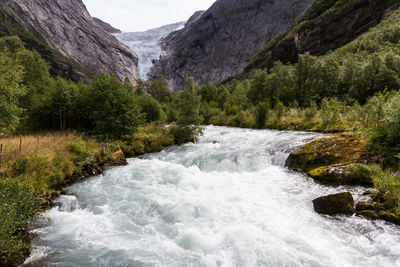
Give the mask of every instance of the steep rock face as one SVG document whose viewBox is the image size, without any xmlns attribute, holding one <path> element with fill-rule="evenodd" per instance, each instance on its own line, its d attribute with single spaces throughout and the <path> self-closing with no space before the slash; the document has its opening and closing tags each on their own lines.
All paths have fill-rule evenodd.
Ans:
<svg viewBox="0 0 400 267">
<path fill-rule="evenodd" d="M 171 88 L 175 90 L 181 90 L 187 77 L 193 76 L 197 82 L 202 83 L 206 82 L 217 83 L 243 70 L 247 63 L 259 49 L 263 47 L 267 42 L 283 31 L 293 23 L 297 16 L 301 13 L 311 4 L 312 0 L 218 0 L 205 13 L 195 13 L 182 30 L 172 33 L 162 40 L 162 47 L 167 54 L 154 64 L 148 76 L 152 79 L 162 75 L 166 78 Z"/>
<path fill-rule="evenodd" d="M 96 23 L 106 31 L 112 34 L 116 34 L 121 33 L 121 30 L 115 28 L 111 25 L 109 23 L 105 22 L 98 18 L 94 17 L 93 18 L 94 22 Z"/>
<path fill-rule="evenodd" d="M 164 54 L 160 46 L 160 40 L 167 35 L 172 32 L 180 29 L 184 27 L 185 22 L 180 22 L 168 25 L 160 27 L 155 29 L 151 29 L 143 32 L 129 32 L 117 34 L 116 37 L 119 41 L 130 47 L 133 52 L 137 53 L 139 60 L 139 67 L 140 79 L 147 80 L 147 75 L 151 67 L 153 60 L 157 60 L 160 56 Z"/>
<path fill-rule="evenodd" d="M 399 7 L 400 5 L 398 0 L 357 0 L 353 1 L 341 0 L 316 0 L 312 6 L 305 12 L 301 19 L 285 32 L 281 34 L 259 51 L 246 67 L 243 73 L 237 76 L 242 79 L 248 78 L 251 72 L 255 69 L 271 68 L 277 60 L 285 63 L 295 63 L 298 59 L 298 55 L 308 52 L 312 55 L 321 55 L 340 47 L 353 40 L 373 26 L 377 25 L 388 12 Z"/>
<path fill-rule="evenodd" d="M 97 25 L 89 14 L 81 0 L 1 0 L 0 7 L 5 10 L 9 15 L 27 31 L 32 33 L 36 36 L 40 36 L 51 48 L 57 51 L 63 56 L 72 60 L 91 72 L 98 74 L 103 72 L 116 75 L 121 81 L 128 77 L 133 83 L 137 78 L 137 56 L 124 45 L 119 42 L 113 36 Z M 83 71 L 77 75 L 82 75 L 81 79 L 87 79 L 88 74 Z"/>
</svg>

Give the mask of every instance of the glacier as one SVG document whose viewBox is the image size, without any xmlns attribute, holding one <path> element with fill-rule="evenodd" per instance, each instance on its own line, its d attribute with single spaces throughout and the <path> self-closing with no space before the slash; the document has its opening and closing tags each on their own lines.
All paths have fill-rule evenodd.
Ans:
<svg viewBox="0 0 400 267">
<path fill-rule="evenodd" d="M 160 46 L 160 40 L 165 37 L 170 33 L 184 28 L 186 21 L 180 22 L 141 32 L 127 32 L 116 34 L 115 33 L 115 37 L 122 43 L 126 45 L 133 51 L 138 55 L 139 61 L 139 77 L 143 80 L 147 80 L 147 75 L 152 65 L 153 60 L 158 60 L 164 53 Z"/>
</svg>

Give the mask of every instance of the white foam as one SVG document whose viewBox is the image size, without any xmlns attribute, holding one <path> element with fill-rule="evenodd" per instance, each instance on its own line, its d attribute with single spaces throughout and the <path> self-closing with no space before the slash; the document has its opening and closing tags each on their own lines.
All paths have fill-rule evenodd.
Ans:
<svg viewBox="0 0 400 267">
<path fill-rule="evenodd" d="M 316 184 L 304 175 L 288 171 L 283 165 L 289 152 L 306 141 L 319 135 L 307 133 L 246 130 L 212 126 L 207 128 L 199 143 L 184 146 L 130 160 L 128 166 L 110 169 L 101 177 L 86 180 L 68 189 L 77 196 L 75 208 L 63 210 L 56 207 L 44 215 L 52 220 L 36 242 L 35 247 L 50 247 L 46 261 L 53 265 L 76 266 L 263 266 L 400 266 L 400 232 L 398 227 L 382 222 L 372 222 L 356 217 L 323 217 L 313 211 L 311 200 L 316 197 L 349 189 L 359 198 L 362 188 L 328 187 Z M 74 198 L 60 198 L 61 203 L 74 203 Z"/>
</svg>

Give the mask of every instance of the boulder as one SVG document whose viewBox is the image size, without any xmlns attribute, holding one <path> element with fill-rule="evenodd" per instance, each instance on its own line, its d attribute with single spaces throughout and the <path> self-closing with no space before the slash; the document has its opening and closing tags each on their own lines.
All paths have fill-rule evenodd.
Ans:
<svg viewBox="0 0 400 267">
<path fill-rule="evenodd" d="M 316 168 L 306 173 L 315 180 L 321 182 L 336 184 L 345 185 L 356 185 L 373 186 L 373 182 L 371 177 L 368 172 L 363 172 L 359 171 L 359 167 L 357 167 L 362 165 L 355 164 L 345 165 L 329 166 Z"/>
<path fill-rule="evenodd" d="M 124 166 L 128 164 L 125 156 L 122 150 L 120 148 L 119 150 L 113 153 L 111 158 L 112 160 L 113 161 L 109 164 L 112 166 Z"/>
<path fill-rule="evenodd" d="M 334 194 L 326 196 L 321 197 L 313 200 L 314 208 L 317 213 L 329 215 L 333 215 L 344 214 L 349 215 L 354 214 L 355 210 L 354 209 L 354 200 L 350 192 L 344 192 L 342 193 Z"/>
</svg>

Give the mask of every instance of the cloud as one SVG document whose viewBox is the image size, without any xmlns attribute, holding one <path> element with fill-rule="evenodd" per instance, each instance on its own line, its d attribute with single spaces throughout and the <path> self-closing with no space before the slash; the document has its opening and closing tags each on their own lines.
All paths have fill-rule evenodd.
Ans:
<svg viewBox="0 0 400 267">
<path fill-rule="evenodd" d="M 124 31 L 141 31 L 181 21 L 187 20 L 195 11 L 208 9 L 216 0 L 131 0 L 116 0 L 112 1 L 108 0 L 83 0 L 92 16 L 97 17 Z"/>
</svg>

